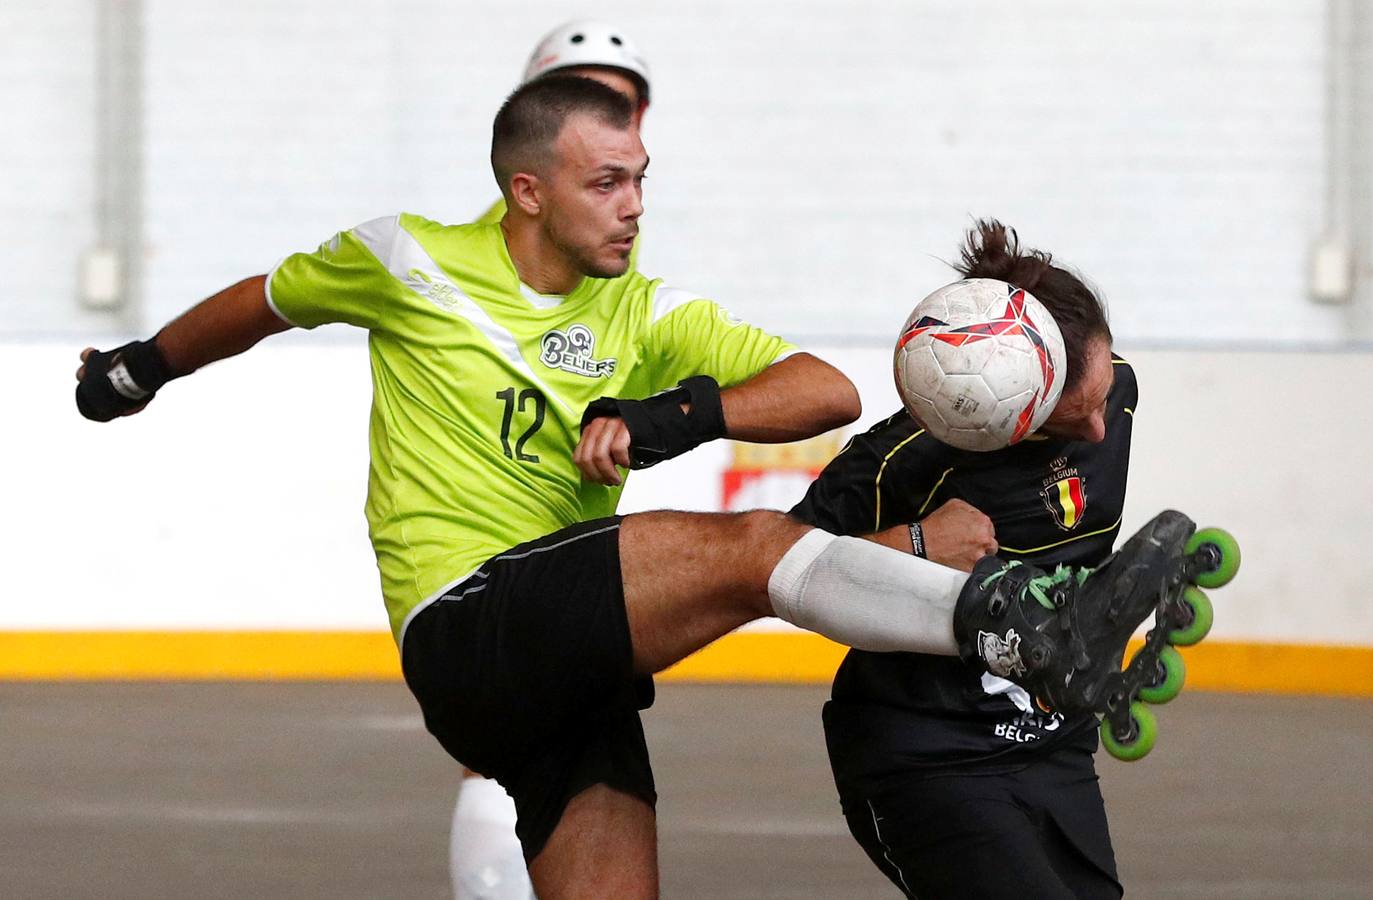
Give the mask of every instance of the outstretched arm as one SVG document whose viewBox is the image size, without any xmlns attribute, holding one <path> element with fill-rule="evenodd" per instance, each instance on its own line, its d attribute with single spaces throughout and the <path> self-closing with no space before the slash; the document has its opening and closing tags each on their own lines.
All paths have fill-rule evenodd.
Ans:
<svg viewBox="0 0 1373 900">
<path fill-rule="evenodd" d="M 746 381 L 718 393 L 716 410 L 709 417 L 713 422 L 720 415 L 723 421 L 703 426 L 705 434 L 686 437 L 686 447 L 720 436 L 761 443 L 777 443 L 803 439 L 852 422 L 862 411 L 857 391 L 847 377 L 830 365 L 807 353 L 798 353 L 768 367 Z M 573 459 L 586 478 L 604 484 L 621 484 L 619 469 L 631 467 L 631 436 L 623 404 L 608 400 L 584 426 L 580 440 Z M 662 398 L 638 406 L 655 410 L 641 415 L 643 420 L 656 420 L 659 425 L 692 433 L 703 414 L 683 398 L 679 423 L 676 405 L 666 409 L 676 392 L 670 392 Z M 668 451 L 668 457 L 682 451 Z"/>
<path fill-rule="evenodd" d="M 721 393 L 727 436 L 733 439 L 761 443 L 779 443 L 804 439 L 850 423 L 861 415 L 861 403 L 856 389 L 849 379 L 831 365 L 807 353 L 797 353 L 763 370 L 752 378 Z"/>
<path fill-rule="evenodd" d="M 154 339 L 177 376 L 189 374 L 207 364 L 244 352 L 266 337 L 293 327 L 273 312 L 266 299 L 265 274 L 244 280 L 204 300 L 164 327 Z"/>
<path fill-rule="evenodd" d="M 857 390 L 838 370 L 775 336 L 739 320 L 717 304 L 692 293 L 659 284 L 653 295 L 653 322 L 641 338 L 642 363 L 653 385 L 672 387 L 644 400 L 602 398 L 590 404 L 582 420 L 582 439 L 573 458 L 587 479 L 605 484 L 620 484 L 619 467 L 642 468 L 676 456 L 705 442 L 724 437 L 756 442 L 784 442 L 806 438 L 853 421 L 861 413 Z"/>
<path fill-rule="evenodd" d="M 77 372 L 77 405 L 85 417 L 101 421 L 140 412 L 167 380 L 184 376 L 211 362 L 244 352 L 263 338 L 292 327 L 274 313 L 266 299 L 265 276 L 253 276 L 209 297 L 167 325 L 151 340 L 129 344 L 107 354 L 88 347 L 81 354 L 82 365 Z"/>
</svg>

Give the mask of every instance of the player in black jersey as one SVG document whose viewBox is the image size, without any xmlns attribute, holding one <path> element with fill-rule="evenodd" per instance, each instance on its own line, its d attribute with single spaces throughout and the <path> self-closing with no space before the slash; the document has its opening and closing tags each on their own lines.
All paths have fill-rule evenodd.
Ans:
<svg viewBox="0 0 1373 900">
<path fill-rule="evenodd" d="M 1118 897 L 1121 893 L 1093 759 L 1098 741 L 1095 716 L 1046 713 L 1025 690 L 952 657 L 853 651 L 843 660 L 823 715 L 834 778 L 851 832 L 879 868 L 909 897 Z M 1087 350 L 1069 358 L 1064 394 L 1042 431 L 1019 444 L 990 454 L 957 450 L 937 441 L 902 410 L 854 439 L 819 477 L 791 514 L 826 530 L 858 536 L 917 522 L 903 548 L 965 570 L 988 551 L 1051 570 L 1057 563 L 1094 566 L 1108 556 L 1120 528 L 1137 391 L 1132 367 L 1110 353 L 1111 335 L 1099 300 L 1074 274 L 1052 264 L 1047 254 L 1019 251 L 1014 232 L 984 221 L 970 237 L 959 269 L 964 276 L 1002 279 L 1030 291 L 1050 309 L 1069 341 Z"/>
</svg>

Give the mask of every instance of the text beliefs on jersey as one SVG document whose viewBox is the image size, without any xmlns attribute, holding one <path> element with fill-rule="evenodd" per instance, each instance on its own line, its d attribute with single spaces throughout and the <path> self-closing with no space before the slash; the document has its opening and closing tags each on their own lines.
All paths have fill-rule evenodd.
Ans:
<svg viewBox="0 0 1373 900">
<path fill-rule="evenodd" d="M 565 332 L 554 328 L 544 334 L 541 340 L 540 360 L 548 367 L 591 378 L 609 377 L 614 373 L 617 363 L 617 358 L 593 359 L 595 337 L 588 327 L 579 323 L 571 325 Z"/>
</svg>

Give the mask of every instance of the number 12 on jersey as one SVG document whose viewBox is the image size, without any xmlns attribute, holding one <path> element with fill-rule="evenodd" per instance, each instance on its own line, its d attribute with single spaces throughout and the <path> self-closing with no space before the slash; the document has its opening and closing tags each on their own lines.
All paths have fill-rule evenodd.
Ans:
<svg viewBox="0 0 1373 900">
<path fill-rule="evenodd" d="M 544 421 L 546 409 L 546 399 L 536 388 L 527 388 L 517 393 L 513 386 L 496 393 L 496 397 L 504 402 L 504 406 L 500 436 L 503 452 L 509 458 L 524 462 L 539 463 L 538 455 L 524 453 L 526 442 L 540 429 Z M 533 421 L 516 440 L 512 453 L 510 435 L 513 421 L 516 411 L 523 415 L 532 400 Z"/>
</svg>

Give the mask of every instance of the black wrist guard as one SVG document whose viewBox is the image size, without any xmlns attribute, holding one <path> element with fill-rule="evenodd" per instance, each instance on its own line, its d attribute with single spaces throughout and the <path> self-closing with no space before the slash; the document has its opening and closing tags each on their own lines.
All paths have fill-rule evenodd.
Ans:
<svg viewBox="0 0 1373 900">
<path fill-rule="evenodd" d="M 725 436 L 725 425 L 718 383 L 710 376 L 695 376 L 684 380 L 676 387 L 656 394 L 644 400 L 630 400 L 602 397 L 590 403 L 582 418 L 582 427 L 599 417 L 619 417 L 624 421 L 630 436 L 631 469 L 643 469 L 686 452 L 701 444 Z M 689 404 L 689 411 L 683 413 L 682 404 Z"/>
<path fill-rule="evenodd" d="M 77 408 L 83 416 L 94 421 L 106 422 L 149 402 L 160 388 L 174 376 L 154 339 L 129 343 L 109 352 L 95 351 L 89 354 L 84 363 L 85 372 L 75 392 Z"/>
</svg>

